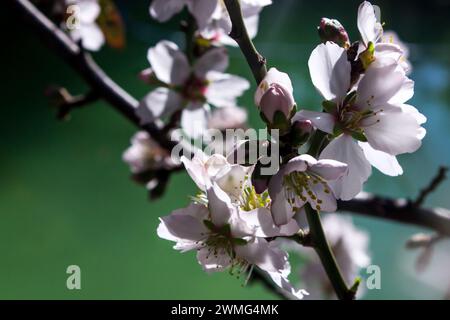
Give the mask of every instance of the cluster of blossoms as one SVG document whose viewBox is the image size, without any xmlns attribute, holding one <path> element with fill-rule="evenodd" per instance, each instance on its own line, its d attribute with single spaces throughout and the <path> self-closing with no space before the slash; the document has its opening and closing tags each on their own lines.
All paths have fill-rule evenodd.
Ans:
<svg viewBox="0 0 450 320">
<path fill-rule="evenodd" d="M 263 271 L 289 296 L 300 299 L 309 292 L 293 288 L 288 279 L 291 270 L 287 253 L 283 248 L 284 238 L 302 233 L 308 228 L 304 223 L 305 209 L 326 212 L 337 211 L 337 200 L 350 200 L 360 193 L 373 167 L 392 177 L 403 173 L 396 158 L 399 154 L 415 152 L 420 146 L 426 131 L 421 125 L 427 120 L 416 108 L 406 103 L 414 94 L 414 82 L 407 77 L 411 70 L 407 50 L 394 34 L 384 33 L 378 10 L 367 1 L 359 6 L 357 23 L 361 38 L 352 44 L 342 25 L 336 20 L 323 18 L 318 29 L 322 42 L 313 50 L 308 63 L 312 82 L 323 97 L 323 112 L 297 110 L 291 80 L 287 74 L 271 67 L 256 89 L 254 99 L 267 128 L 279 130 L 280 141 L 267 140 L 273 150 L 279 148 L 281 164 L 274 174 L 262 175 L 260 160 L 252 164 L 236 162 L 232 155 L 195 153 L 193 160 L 182 156 L 181 161 L 200 191 L 186 208 L 176 210 L 161 220 L 158 230 L 159 237 L 176 242 L 174 248 L 181 251 L 197 250 L 197 260 L 207 272 L 229 270 L 234 274 L 251 273 L 254 267 Z M 230 19 L 222 1 L 180 0 L 154 1 L 150 8 L 150 15 L 162 23 L 186 7 L 196 22 L 195 45 L 200 46 L 198 39 L 207 40 L 208 45 L 187 54 L 174 43 L 164 40 L 148 50 L 148 57 L 151 67 L 142 71 L 141 78 L 147 83 L 156 87 L 142 101 L 137 111 L 144 123 L 162 120 L 169 124 L 177 120 L 186 135 L 195 139 L 202 135 L 202 129 L 245 128 L 246 112 L 237 106 L 237 100 L 249 87 L 248 81 L 240 77 L 224 73 L 228 65 L 227 49 L 221 45 L 231 40 L 226 36 L 231 29 Z M 330 243 L 347 281 L 351 281 L 370 260 L 367 251 L 368 239 L 366 234 L 356 229 L 349 221 L 330 214 L 324 221 Z M 134 174 L 175 167 L 176 163 L 170 160 L 168 152 L 157 145 L 148 134 L 140 133 L 133 138 L 132 145 L 123 156 Z M 309 291 L 322 289 L 327 296 L 331 287 L 323 282 L 325 274 L 318 260 L 312 259 L 301 272 Z M 243 14 L 251 35 L 255 35 L 259 11 L 271 1 L 241 0 Z M 318 150 L 309 154 L 299 153 L 300 147 L 308 144 Z M 311 138 L 322 137 L 319 145 Z"/>
</svg>

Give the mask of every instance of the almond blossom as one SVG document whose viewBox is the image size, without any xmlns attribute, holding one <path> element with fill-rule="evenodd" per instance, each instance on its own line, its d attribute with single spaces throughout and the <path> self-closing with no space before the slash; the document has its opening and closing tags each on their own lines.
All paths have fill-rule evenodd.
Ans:
<svg viewBox="0 0 450 320">
<path fill-rule="evenodd" d="M 146 122 L 151 122 L 159 118 L 169 116 L 178 110 L 182 110 L 181 119 L 181 126 L 189 136 L 196 138 L 202 134 L 202 129 L 206 129 L 210 104 L 218 107 L 235 106 L 237 97 L 241 96 L 243 92 L 249 88 L 249 82 L 241 77 L 223 73 L 228 66 L 228 57 L 225 48 L 212 48 L 204 54 L 191 66 L 186 56 L 175 43 L 164 40 L 148 50 L 148 57 L 151 67 L 151 74 L 155 77 L 154 82 L 160 86 L 149 93 L 142 101 L 137 111 Z"/>
<path fill-rule="evenodd" d="M 276 225 L 281 226 L 290 224 L 296 212 L 302 208 L 308 202 L 314 210 L 329 212 L 334 212 L 337 208 L 336 199 L 328 183 L 337 179 L 346 174 L 347 168 L 347 164 L 333 160 L 317 160 L 306 154 L 291 158 L 275 175 L 271 177 L 268 187 L 268 191 L 272 200 L 271 207 L 272 216 Z"/>
<path fill-rule="evenodd" d="M 409 74 L 411 70 L 411 65 L 408 60 L 408 50 L 404 44 L 400 42 L 396 34 L 392 32 L 384 33 L 383 26 L 380 20 L 381 12 L 379 6 L 373 6 L 369 1 L 365 1 L 358 7 L 358 14 L 357 23 L 361 38 L 359 51 L 364 53 L 364 50 L 373 50 L 374 59 L 379 59 L 383 57 L 389 57 L 397 61 L 397 62 L 404 70 L 406 74 Z M 369 53 L 368 62 L 372 60 Z M 376 66 L 380 64 L 375 64 L 372 66 Z"/>
<path fill-rule="evenodd" d="M 194 180 L 204 192 L 202 196 L 196 197 L 197 201 L 191 204 L 187 208 L 176 210 L 170 215 L 162 218 L 157 231 L 161 238 L 176 242 L 175 249 L 182 251 L 197 250 L 197 259 L 206 272 L 222 271 L 229 268 L 231 273 L 244 274 L 255 266 L 266 272 L 281 289 L 285 290 L 295 298 L 301 299 L 308 292 L 294 289 L 287 278 L 290 272 L 290 267 L 287 253 L 279 248 L 278 242 L 269 242 L 264 238 L 282 235 L 281 230 L 274 223 L 269 211 L 260 211 L 270 202 L 255 193 L 247 193 L 252 188 L 238 188 L 243 184 L 241 179 L 235 179 L 237 166 L 230 166 L 227 173 L 223 174 L 215 172 L 216 164 L 224 160 L 220 155 L 204 158 L 204 167 L 194 166 L 185 159 L 183 161 Z M 241 197 L 237 196 L 235 189 L 241 190 Z M 298 224 L 295 231 L 298 231 Z"/>
<path fill-rule="evenodd" d="M 154 0 L 150 6 L 150 15 L 159 22 L 163 22 L 167 21 L 186 7 L 195 18 L 200 35 L 206 39 L 228 45 L 236 45 L 235 41 L 228 36 L 231 30 L 231 22 L 223 0 Z M 256 35 L 258 28 L 259 14 L 263 7 L 271 4 L 272 0 L 243 0 L 240 1 L 244 22 L 252 39 Z"/>
<path fill-rule="evenodd" d="M 320 158 L 333 159 L 347 163 L 349 167 L 348 174 L 338 181 L 331 184 L 337 197 L 348 201 L 361 191 L 362 185 L 371 174 L 371 164 L 384 173 L 393 176 L 401 174 L 402 170 L 395 157 L 398 154 L 414 152 L 418 149 L 425 134 L 425 129 L 421 126 L 427 119 L 413 107 L 405 103 L 413 96 L 413 81 L 407 78 L 402 68 L 393 60 L 385 57 L 382 64 L 375 68 L 368 68 L 355 90 L 349 93 L 351 65 L 347 59 L 347 53 L 344 49 L 333 43 L 329 42 L 319 45 L 312 53 L 309 62 L 310 73 L 314 85 L 324 98 L 329 113 L 316 112 L 304 110 L 300 111 L 294 118 L 305 118 L 311 120 L 316 127 L 325 132 L 336 136 L 323 151 Z"/>
<path fill-rule="evenodd" d="M 101 8 L 97 0 L 66 0 L 65 2 L 67 6 L 76 5 L 76 7 L 69 13 L 74 15 L 75 20 L 73 26 L 67 26 L 70 32 L 70 36 L 76 41 L 81 41 L 83 48 L 92 51 L 97 51 L 105 44 L 105 38 L 103 33 L 99 26 L 97 25 L 96 20 L 101 12 Z"/>
</svg>

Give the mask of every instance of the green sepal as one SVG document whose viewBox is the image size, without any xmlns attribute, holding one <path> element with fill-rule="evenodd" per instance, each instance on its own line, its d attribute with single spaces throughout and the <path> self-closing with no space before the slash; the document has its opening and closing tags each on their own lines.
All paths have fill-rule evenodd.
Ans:
<svg viewBox="0 0 450 320">
<path fill-rule="evenodd" d="M 335 102 L 328 100 L 324 101 L 323 100 L 322 105 L 323 109 L 329 113 L 335 113 L 337 109 L 337 106 Z"/>
<path fill-rule="evenodd" d="M 246 245 L 248 242 L 246 240 L 239 238 L 232 238 L 231 240 L 234 245 L 243 246 L 241 245 Z"/>
<path fill-rule="evenodd" d="M 361 277 L 356 277 L 356 279 L 355 279 L 353 284 L 349 290 L 352 294 L 356 294 L 356 293 L 361 282 Z"/>
<path fill-rule="evenodd" d="M 368 141 L 366 136 L 365 136 L 364 132 L 360 131 L 352 131 L 351 134 L 353 138 L 357 140 L 362 142 L 366 142 Z"/>
<path fill-rule="evenodd" d="M 209 220 L 203 220 L 203 224 L 211 231 L 214 231 L 216 228 L 216 226 Z"/>
<path fill-rule="evenodd" d="M 340 123 L 336 123 L 333 129 L 333 136 L 336 137 L 337 137 L 343 133 L 343 128 L 341 124 Z"/>
<path fill-rule="evenodd" d="M 371 63 L 373 63 L 375 60 L 374 54 L 375 48 L 374 44 L 371 42 L 369 42 L 367 49 L 364 51 L 359 55 L 359 59 L 361 62 L 363 66 L 364 70 L 367 70 Z"/>
<path fill-rule="evenodd" d="M 357 95 L 356 91 L 353 91 L 349 93 L 344 100 L 343 105 L 345 106 L 350 105 L 354 105 L 355 101 L 356 101 Z"/>
</svg>

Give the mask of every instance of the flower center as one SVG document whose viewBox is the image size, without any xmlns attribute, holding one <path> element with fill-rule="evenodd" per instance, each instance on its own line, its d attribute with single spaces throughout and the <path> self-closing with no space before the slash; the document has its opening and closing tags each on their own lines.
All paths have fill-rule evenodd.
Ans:
<svg viewBox="0 0 450 320">
<path fill-rule="evenodd" d="M 269 195 L 267 190 L 260 194 L 258 194 L 253 186 L 249 186 L 249 187 L 244 188 L 241 196 L 240 202 L 240 206 L 242 210 L 246 211 L 250 211 L 259 208 L 263 208 L 268 206 L 270 202 L 270 200 Z"/>
<path fill-rule="evenodd" d="M 323 199 L 320 199 L 316 191 L 318 187 L 323 189 L 323 192 L 327 194 L 330 193 L 330 189 L 327 183 L 323 178 L 316 174 L 308 171 L 306 172 L 300 172 L 296 171 L 284 176 L 283 186 L 284 184 L 285 197 L 290 205 L 293 207 L 301 208 L 298 202 L 298 198 L 302 201 L 301 206 L 307 201 L 318 210 L 321 210 L 321 204 L 323 203 Z"/>
<path fill-rule="evenodd" d="M 197 78 L 195 75 L 191 75 L 190 77 L 184 85 L 181 91 L 182 96 L 187 100 L 194 101 L 204 101 L 205 99 L 205 95 L 207 88 L 208 84 L 207 80 Z"/>
</svg>

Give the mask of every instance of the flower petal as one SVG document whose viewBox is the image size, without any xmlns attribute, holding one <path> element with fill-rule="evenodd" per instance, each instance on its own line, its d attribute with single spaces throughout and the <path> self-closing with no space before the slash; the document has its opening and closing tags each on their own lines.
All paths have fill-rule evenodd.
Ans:
<svg viewBox="0 0 450 320">
<path fill-rule="evenodd" d="M 151 2 L 150 9 L 150 16 L 160 22 L 165 22 L 169 20 L 172 16 L 180 12 L 183 8 L 185 4 L 185 0 L 155 0 Z"/>
<path fill-rule="evenodd" d="M 153 122 L 157 119 L 170 115 L 175 111 L 179 109 L 183 106 L 183 100 L 181 96 L 177 93 L 167 88 L 159 87 L 148 94 L 140 103 L 136 111 L 139 116 L 141 120 L 141 124 L 145 124 Z"/>
<path fill-rule="evenodd" d="M 208 212 L 207 208 L 205 206 L 197 204 L 191 204 L 187 207 L 173 211 L 170 215 L 160 218 L 161 223 L 159 225 L 157 231 L 158 236 L 164 239 L 175 241 L 198 241 L 202 239 L 208 230 L 206 228 L 202 222 L 202 220 L 207 218 Z"/>
<path fill-rule="evenodd" d="M 196 0 L 194 1 L 190 1 L 186 4 L 188 4 L 188 8 L 192 15 L 196 18 L 198 29 L 201 30 L 206 27 L 217 7 L 219 5 L 217 0 Z"/>
<path fill-rule="evenodd" d="M 309 170 L 317 174 L 326 180 L 335 180 L 339 178 L 345 174 L 347 170 L 347 164 L 335 160 L 325 159 L 321 159 L 314 165 L 310 166 Z"/>
<path fill-rule="evenodd" d="M 190 74 L 191 70 L 187 58 L 177 45 L 170 41 L 164 40 L 159 42 L 156 46 L 149 49 L 147 57 L 158 79 L 165 83 L 175 85 L 181 85 L 186 81 Z"/>
<path fill-rule="evenodd" d="M 367 180 L 371 173 L 371 168 L 370 164 L 365 157 L 362 150 L 351 136 L 343 134 L 332 141 L 328 145 L 322 152 L 319 159 L 332 159 L 348 164 L 348 173 L 337 180 L 329 182 L 329 184 L 337 198 L 344 200 L 350 200 L 362 190 L 363 183 Z"/>
<path fill-rule="evenodd" d="M 213 224 L 219 227 L 223 226 L 223 225 L 227 224 L 230 219 L 231 213 L 231 201 L 227 194 L 215 183 L 207 185 L 207 190 L 208 206 L 211 217 L 211 220 Z"/>
<path fill-rule="evenodd" d="M 207 73 L 211 71 L 223 72 L 227 69 L 229 62 L 227 51 L 225 47 L 218 47 L 212 49 L 208 51 L 199 58 L 195 63 L 193 68 L 195 75 L 201 79 L 205 78 Z"/>
<path fill-rule="evenodd" d="M 375 10 L 371 3 L 365 0 L 359 7 L 358 12 L 357 25 L 363 41 L 366 47 L 370 41 L 375 44 L 381 38 L 383 33 L 383 29 L 381 24 L 378 20 L 376 15 Z"/>
<path fill-rule="evenodd" d="M 299 120 L 310 120 L 316 128 L 324 132 L 328 133 L 332 133 L 335 125 L 335 117 L 329 113 L 319 112 L 307 110 L 302 110 L 297 112 L 292 119 L 292 123 Z"/>
<path fill-rule="evenodd" d="M 197 251 L 197 258 L 198 262 L 202 265 L 203 270 L 207 272 L 211 272 L 222 271 L 229 267 L 231 263 L 231 258 L 227 253 L 222 250 L 216 253 L 214 252 L 214 248 L 204 247 Z"/>
<path fill-rule="evenodd" d="M 181 127 L 189 137 L 196 139 L 202 136 L 206 132 L 207 126 L 209 106 L 206 104 L 202 107 L 187 107 L 182 111 L 181 120 Z"/>
<path fill-rule="evenodd" d="M 384 174 L 391 176 L 397 176 L 403 174 L 403 171 L 396 157 L 387 153 L 375 149 L 371 147 L 369 143 L 365 142 L 358 142 L 359 146 L 361 147 L 363 151 L 365 156 L 372 166 L 373 166 L 379 170 Z"/>
<path fill-rule="evenodd" d="M 254 242 L 251 242 L 245 245 L 235 247 L 236 255 L 239 257 L 244 259 L 250 263 L 256 265 L 261 269 L 268 272 L 277 272 L 283 269 L 287 261 L 287 253 L 278 248 L 270 246 L 270 244 L 263 238 L 255 238 Z"/>
<path fill-rule="evenodd" d="M 218 107 L 235 106 L 237 98 L 243 94 L 250 86 L 249 82 L 245 79 L 238 76 L 211 71 L 206 75 L 210 83 L 207 88 L 205 95 L 208 102 Z"/>
<path fill-rule="evenodd" d="M 334 100 L 341 101 L 345 96 L 350 86 L 351 66 L 347 59 L 347 54 L 345 49 L 332 42 L 328 42 L 325 44 L 321 44 L 316 47 L 311 54 L 308 63 L 311 78 L 314 85 L 326 100 Z"/>
<path fill-rule="evenodd" d="M 425 130 L 419 123 L 417 119 L 417 114 L 410 112 L 405 112 L 401 107 L 389 106 L 384 106 L 383 111 L 378 112 L 376 117 L 379 121 L 375 122 L 370 118 L 362 122 L 368 142 L 373 148 L 387 153 L 392 155 L 396 155 L 404 153 L 411 153 L 417 150 L 421 145 L 421 141 L 425 134 Z"/>
</svg>

